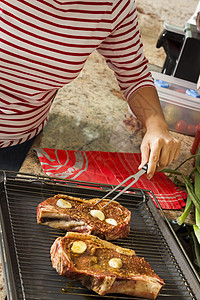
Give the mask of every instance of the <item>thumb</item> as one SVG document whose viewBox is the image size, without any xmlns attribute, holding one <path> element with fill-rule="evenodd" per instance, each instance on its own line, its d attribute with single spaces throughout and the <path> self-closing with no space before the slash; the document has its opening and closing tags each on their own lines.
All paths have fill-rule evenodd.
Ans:
<svg viewBox="0 0 200 300">
<path fill-rule="evenodd" d="M 148 146 L 142 147 L 141 145 L 141 162 L 138 168 L 139 170 L 149 161 L 150 151 Z"/>
</svg>

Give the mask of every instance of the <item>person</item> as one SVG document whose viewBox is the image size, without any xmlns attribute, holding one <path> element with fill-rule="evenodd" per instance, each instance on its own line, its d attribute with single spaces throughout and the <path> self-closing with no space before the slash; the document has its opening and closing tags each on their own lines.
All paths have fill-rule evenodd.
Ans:
<svg viewBox="0 0 200 300">
<path fill-rule="evenodd" d="M 200 1 L 199 1 L 196 8 L 194 13 L 193 14 L 189 19 L 187 22 L 188 23 L 196 26 L 197 27 L 197 31 L 199 31 L 200 33 Z"/>
<path fill-rule="evenodd" d="M 46 124 L 50 107 L 57 90 L 77 77 L 82 69 L 88 56 L 95 50 L 103 55 L 108 65 L 114 72 L 120 87 L 132 111 L 140 121 L 145 125 L 146 131 L 141 144 L 141 162 L 139 169 L 149 161 L 147 176 L 150 180 L 156 170 L 158 171 L 170 164 L 178 157 L 180 150 L 180 142 L 170 134 L 162 110 L 152 77 L 147 65 L 148 61 L 144 55 L 142 43 L 138 25 L 136 6 L 134 0 L 93 0 L 89 1 L 81 0 L 1 0 L 1 55 L 0 72 L 1 76 L 0 85 L 0 169 L 18 169 L 24 158 L 33 140 Z"/>
</svg>

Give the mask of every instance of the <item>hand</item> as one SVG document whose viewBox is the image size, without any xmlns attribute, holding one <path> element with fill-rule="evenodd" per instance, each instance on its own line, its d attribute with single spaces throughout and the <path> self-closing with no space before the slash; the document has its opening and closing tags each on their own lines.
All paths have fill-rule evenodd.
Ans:
<svg viewBox="0 0 200 300">
<path fill-rule="evenodd" d="M 155 171 L 159 171 L 171 164 L 173 160 L 175 160 L 179 156 L 181 143 L 175 138 L 171 135 L 166 127 L 162 127 L 157 125 L 152 125 L 151 128 L 148 128 L 142 142 L 141 147 L 141 157 L 142 155 L 141 163 L 139 169 L 148 162 L 147 179 L 151 179 Z"/>
<path fill-rule="evenodd" d="M 155 171 L 159 171 L 169 165 L 170 165 L 173 160 L 177 158 L 180 152 L 180 143 L 177 139 L 173 138 L 169 132 L 168 127 L 161 106 L 156 89 L 151 87 L 144 87 L 137 90 L 131 97 L 129 101 L 129 106 L 133 112 L 137 117 L 144 125 L 146 129 L 146 132 L 141 145 L 141 153 L 142 157 L 141 162 L 139 169 L 141 169 L 148 161 L 148 168 L 147 175 L 148 179 L 151 179 Z"/>
</svg>

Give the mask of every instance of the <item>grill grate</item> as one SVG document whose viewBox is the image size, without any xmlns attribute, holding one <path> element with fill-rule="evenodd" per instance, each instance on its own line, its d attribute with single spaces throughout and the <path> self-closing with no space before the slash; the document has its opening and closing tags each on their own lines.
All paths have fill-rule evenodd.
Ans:
<svg viewBox="0 0 200 300">
<path fill-rule="evenodd" d="M 9 173 L 4 173 L 4 179 L 1 183 L 1 191 L 0 195 L 1 209 L 2 243 L 1 243 L 3 263 L 4 267 L 8 293 L 8 299 L 34 299 L 45 300 L 56 299 L 105 299 L 142 299 L 139 298 L 121 295 L 107 295 L 102 297 L 90 291 L 77 282 L 66 279 L 58 274 L 51 266 L 50 255 L 50 248 L 55 239 L 59 236 L 64 235 L 61 231 L 37 224 L 36 219 L 36 213 L 37 205 L 45 199 L 58 193 L 65 193 L 69 195 L 89 199 L 103 196 L 108 186 L 103 186 L 104 190 L 100 190 L 100 186 L 94 184 L 66 181 L 53 181 L 43 177 L 25 176 L 18 174 Z M 129 209 L 132 213 L 131 229 L 129 237 L 115 241 L 114 243 L 123 247 L 135 249 L 137 255 L 145 258 L 160 277 L 164 279 L 165 285 L 161 293 L 157 299 L 163 300 L 186 299 L 184 300 L 195 299 L 199 286 L 199 282 L 188 266 L 187 270 L 177 261 L 183 254 L 174 240 L 167 225 L 159 213 L 148 193 L 144 191 L 136 189 L 132 189 L 133 193 L 127 193 L 121 196 L 118 201 Z M 189 283 L 186 274 L 189 275 Z"/>
</svg>

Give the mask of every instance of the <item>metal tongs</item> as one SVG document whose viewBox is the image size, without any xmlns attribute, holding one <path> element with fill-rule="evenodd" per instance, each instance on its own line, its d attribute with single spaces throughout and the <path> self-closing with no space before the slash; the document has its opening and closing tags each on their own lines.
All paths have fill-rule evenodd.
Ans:
<svg viewBox="0 0 200 300">
<path fill-rule="evenodd" d="M 131 179 L 134 178 L 134 179 L 129 185 L 125 187 L 116 195 L 107 203 L 101 208 L 103 208 L 105 207 L 113 201 L 130 188 L 133 184 L 137 182 L 141 176 L 147 172 L 148 168 L 148 163 L 146 163 L 142 168 L 141 170 L 140 170 L 135 174 L 128 177 L 122 182 L 113 189 L 110 191 L 103 197 L 97 202 L 94 204 L 96 205 L 102 201 L 102 200 L 106 198 L 112 193 L 119 188 L 125 183 Z"/>
</svg>

